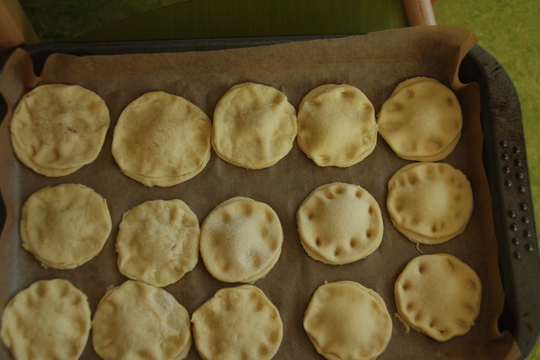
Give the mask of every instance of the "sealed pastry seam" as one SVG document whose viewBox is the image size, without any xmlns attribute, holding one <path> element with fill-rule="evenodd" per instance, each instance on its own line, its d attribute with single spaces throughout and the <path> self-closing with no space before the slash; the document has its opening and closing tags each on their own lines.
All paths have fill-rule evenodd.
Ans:
<svg viewBox="0 0 540 360">
<path fill-rule="evenodd" d="M 390 340 L 392 331 L 392 321 L 383 299 L 375 292 L 358 283 L 351 281 L 340 281 L 332 283 L 326 283 L 318 287 L 310 301 L 304 317 L 304 328 L 317 351 L 328 360 L 341 359 L 370 360 L 382 354 Z"/>
<path fill-rule="evenodd" d="M 191 346 L 192 340 L 190 328 L 191 324 L 188 312 L 172 295 L 163 289 L 137 281 L 127 280 L 126 282 L 109 290 L 100 301 L 94 315 L 92 332 L 94 349 L 103 360 L 131 359 L 146 359 L 150 354 L 153 358 L 179 360 L 185 358 Z"/>
<path fill-rule="evenodd" d="M 458 99 L 452 90 L 434 79 L 422 77 L 407 79 L 396 86 L 390 97 L 384 102 L 378 115 L 379 133 L 399 157 L 409 160 L 426 161 L 437 161 L 446 158 L 454 149 L 460 139 L 463 122 L 463 117 Z"/>
<path fill-rule="evenodd" d="M 114 131 L 112 147 L 112 154 L 123 173 L 147 186 L 172 186 L 188 180 L 192 178 L 203 170 L 210 158 L 211 140 L 211 123 L 207 115 L 198 107 L 182 97 L 159 91 L 153 91 L 145 94 L 136 99 L 125 108 L 119 118 Z"/>
<path fill-rule="evenodd" d="M 182 200 L 175 199 L 173 200 L 151 200 L 138 205 L 129 210 L 123 215 L 116 241 L 116 249 L 118 253 L 118 266 L 121 273 L 130 278 L 160 287 L 169 285 L 177 281 L 194 268 L 198 262 L 200 229 L 197 217 Z"/>
<path fill-rule="evenodd" d="M 310 91 L 301 101 L 298 114 L 298 145 L 303 152 L 319 166 L 326 166 L 349 167 L 361 161 L 371 153 L 375 147 L 377 138 L 378 126 L 376 120 L 373 106 L 369 100 L 362 91 L 353 86 L 346 84 L 337 85 L 333 84 L 324 84 Z"/>
<path fill-rule="evenodd" d="M 279 218 L 273 209 L 267 204 L 243 197 L 234 197 L 220 204 L 206 216 L 201 227 L 200 248 L 201 256 L 207 269 L 216 279 L 227 282 L 242 282 L 251 283 L 267 275 L 280 257 L 283 239 L 283 231 Z"/>
<path fill-rule="evenodd" d="M 110 213 L 105 199 L 92 189 L 80 184 L 62 184 L 57 186 L 44 188 L 32 194 L 23 206 L 20 227 L 22 246 L 31 253 L 46 266 L 59 269 L 71 269 L 81 265 L 92 259 L 100 253 L 112 230 L 112 222 Z"/>
<path fill-rule="evenodd" d="M 217 155 L 225 161 L 237 166 L 249 169 L 260 169 L 269 167 L 275 164 L 287 155 L 293 147 L 293 143 L 297 133 L 297 125 L 296 110 L 288 101 L 284 93 L 270 86 L 249 82 L 232 86 L 221 98 L 215 107 L 212 128 L 212 145 Z"/>
<path fill-rule="evenodd" d="M 78 85 L 51 84 L 38 86 L 24 96 L 15 109 L 10 126 L 12 145 L 19 160 L 39 174 L 51 177 L 65 176 L 94 161 L 101 151 L 110 123 L 109 111 L 103 99 L 93 92 Z"/>
<path fill-rule="evenodd" d="M 349 263 L 365 258 L 378 248 L 382 240 L 384 228 L 380 207 L 371 194 L 358 185 L 337 182 L 320 186 L 309 194 L 300 206 L 297 212 L 297 226 L 302 245 L 309 256 L 324 263 L 337 265 Z"/>
<path fill-rule="evenodd" d="M 10 351 L 14 359 L 34 359 L 38 353 L 43 358 L 74 360 L 78 359 L 82 353 L 86 345 L 91 326 L 91 312 L 87 296 L 67 280 L 58 279 L 40 280 L 15 295 L 7 305 L 2 316 L 2 324 L 0 335 L 4 344 Z"/>
<path fill-rule="evenodd" d="M 470 183 L 465 175 L 459 170 L 445 163 L 421 162 L 407 165 L 397 171 L 388 181 L 387 208 L 394 226 L 412 241 L 427 244 L 441 243 L 449 240 L 463 232 L 470 219 L 473 209 L 473 195 Z"/>
<path fill-rule="evenodd" d="M 397 310 L 402 320 L 412 328 L 429 336 L 438 341 L 447 341 L 453 337 L 466 334 L 474 324 L 480 310 L 482 287 L 481 280 L 473 269 L 453 255 L 443 253 L 418 256 L 411 260 L 404 268 L 396 281 L 394 288 Z"/>
<path fill-rule="evenodd" d="M 280 346 L 283 336 L 283 324 L 278 310 L 260 289 L 252 285 L 242 285 L 232 288 L 224 288 L 219 290 L 208 300 L 195 311 L 192 316 L 193 332 L 196 346 L 199 353 L 204 360 L 233 360 L 241 358 L 251 360 L 264 360 L 273 358 Z"/>
</svg>

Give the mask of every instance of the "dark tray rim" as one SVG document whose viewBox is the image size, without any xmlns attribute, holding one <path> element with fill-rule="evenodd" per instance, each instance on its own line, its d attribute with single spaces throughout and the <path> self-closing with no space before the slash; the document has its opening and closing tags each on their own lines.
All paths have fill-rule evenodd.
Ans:
<svg viewBox="0 0 540 360">
<path fill-rule="evenodd" d="M 509 76 L 499 62 L 481 46 L 475 45 L 465 57 L 460 67 L 460 80 L 465 83 L 476 81 L 480 86 L 482 107 L 481 122 L 484 134 L 483 160 L 490 187 L 496 233 L 499 251 L 499 265 L 506 298 L 504 310 L 499 320 L 499 328 L 510 332 L 516 340 L 522 354 L 519 359 L 525 359 L 537 342 L 540 332 L 540 260 L 525 145 L 520 105 L 517 92 Z M 338 34 L 334 35 L 309 35 L 197 39 L 64 43 L 46 43 L 26 46 L 21 48 L 29 53 L 34 63 L 35 74 L 40 73 L 47 58 L 54 52 L 79 56 L 202 51 L 261 46 L 290 42 L 335 38 L 359 34 Z M 0 193 L 0 233 L 6 221 L 6 208 Z M 0 97 L 0 123 L 4 118 L 8 110 L 4 99 Z M 9 57 L 10 53 L 0 58 L 0 78 L 5 63 Z"/>
</svg>

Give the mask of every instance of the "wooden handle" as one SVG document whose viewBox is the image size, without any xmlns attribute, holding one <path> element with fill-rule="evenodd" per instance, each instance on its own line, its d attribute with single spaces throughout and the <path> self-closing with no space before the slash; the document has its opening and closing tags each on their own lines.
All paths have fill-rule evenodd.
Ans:
<svg viewBox="0 0 540 360">
<path fill-rule="evenodd" d="M 430 25 L 436 25 L 435 15 L 433 11 L 432 2 L 429 0 L 404 0 L 404 4 L 409 24 L 409 26 Z"/>
</svg>

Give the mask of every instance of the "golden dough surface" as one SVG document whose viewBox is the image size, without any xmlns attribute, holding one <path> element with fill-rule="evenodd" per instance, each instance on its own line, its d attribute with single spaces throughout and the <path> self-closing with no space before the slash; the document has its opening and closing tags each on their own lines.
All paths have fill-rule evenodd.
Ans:
<svg viewBox="0 0 540 360">
<path fill-rule="evenodd" d="M 445 242 L 462 233 L 469 221 L 473 210 L 473 197 L 471 185 L 465 175 L 459 170 L 446 163 L 421 162 L 409 164 L 397 171 L 388 181 L 388 188 L 387 207 L 394 226 L 408 238 L 413 241 L 425 244 L 437 244 Z"/>
<path fill-rule="evenodd" d="M 23 97 L 16 108 L 10 124 L 11 137 L 13 148 L 19 160 L 36 172 L 49 177 L 65 176 L 94 161 L 101 151 L 110 122 L 109 110 L 103 99 L 95 93 L 78 85 L 70 85 L 55 84 L 38 86 Z"/>
<path fill-rule="evenodd" d="M 40 280 L 16 294 L 7 305 L 2 316 L 2 325 L 0 333 L 3 343 L 10 351 L 14 359 L 21 360 L 56 359 L 61 360 L 74 360 L 79 359 L 87 343 L 91 325 L 91 312 L 87 296 L 68 281 L 59 279 Z"/>
<path fill-rule="evenodd" d="M 283 238 L 283 231 L 279 218 L 273 209 L 266 204 L 244 197 L 234 197 L 217 206 L 206 218 L 201 227 L 200 248 L 201 256 L 207 269 L 216 279 L 226 282 L 238 282 L 251 283 L 265 276 L 273 268 L 281 253 Z"/>
<path fill-rule="evenodd" d="M 278 310 L 260 289 L 252 285 L 243 285 L 233 288 L 224 288 L 220 290 L 193 313 L 192 318 L 194 339 L 198 351 L 202 358 L 206 360 L 218 359 L 223 360 L 262 360 L 271 359 L 277 352 L 281 343 L 283 335 L 283 325 Z"/>
<path fill-rule="evenodd" d="M 446 341 L 455 336 L 463 335 L 469 331 L 480 311 L 482 285 L 480 279 L 474 270 L 453 255 L 440 253 L 442 254 L 423 255 L 416 257 L 409 262 L 398 277 L 394 287 L 397 309 L 401 317 L 410 327 L 427 335 L 438 341 Z"/>
<path fill-rule="evenodd" d="M 195 267 L 198 261 L 200 231 L 197 217 L 182 200 L 154 200 L 145 202 L 132 208 L 123 215 L 116 241 L 116 247 L 118 254 L 118 266 L 121 273 L 134 280 L 142 281 L 151 285 L 162 287 L 176 282 Z"/>
<path fill-rule="evenodd" d="M 312 296 L 304 317 L 304 328 L 316 350 L 328 360 L 348 359 L 353 360 L 372 360 L 385 351 L 392 334 L 392 321 L 384 301 L 376 292 L 356 282 L 350 281 L 340 281 L 332 283 L 327 283 L 319 287 Z"/>
<path fill-rule="evenodd" d="M 379 133 L 400 158 L 411 160 L 426 161 L 436 161 L 445 159 L 453 150 L 460 139 L 463 119 L 460 104 L 452 90 L 434 79 L 423 77 L 418 77 L 406 80 L 398 85 L 388 99 L 384 102 L 378 115 Z"/>
<path fill-rule="evenodd" d="M 273 165 L 286 156 L 292 148 L 297 131 L 296 109 L 288 102 L 286 95 L 271 86 L 247 82 L 235 85 L 225 93 L 219 101 L 214 110 L 212 143 L 215 151 L 219 157 L 228 162 L 238 166 L 250 169 L 259 169 L 268 167 Z"/>
<path fill-rule="evenodd" d="M 103 360 L 141 360 L 145 359 L 168 360 L 180 360 L 185 358 L 191 346 L 192 340 L 190 328 L 190 318 L 186 309 L 169 293 L 163 289 L 137 281 L 128 280 L 119 286 L 113 288 L 106 293 L 99 303 L 93 319 L 93 325 L 92 332 L 94 349 Z"/>
<path fill-rule="evenodd" d="M 378 125 L 376 121 L 373 105 L 361 90 L 353 86 L 345 84 L 339 85 L 327 84 L 318 87 L 310 91 L 301 102 L 298 114 L 298 143 L 303 152 L 319 166 L 328 166 L 349 167 L 361 161 L 373 151 L 376 145 L 378 130 Z"/>
<path fill-rule="evenodd" d="M 147 186 L 155 186 L 166 187 L 175 185 L 193 178 L 203 170 L 210 158 L 211 123 L 207 115 L 195 105 L 181 97 L 160 91 L 146 93 L 136 99 L 125 108 L 119 118 L 115 128 L 112 146 L 112 153 L 122 172 L 128 176 Z"/>
<path fill-rule="evenodd" d="M 363 259 L 377 249 L 383 239 L 383 223 L 381 210 L 378 204 L 371 194 L 358 185 L 337 182 L 320 186 L 311 193 L 303 202 L 298 209 L 297 216 L 298 229 L 302 245 L 308 254 L 313 258 L 328 264 L 344 264 Z"/>
<path fill-rule="evenodd" d="M 31 253 L 46 266 L 59 269 L 71 269 L 81 265 L 92 259 L 100 253 L 112 229 L 112 223 L 110 213 L 105 199 L 93 190 L 83 185 L 77 184 L 62 184 L 57 186 L 44 188 L 31 195 L 23 206 L 20 224 L 20 233 L 23 247 Z"/>
</svg>

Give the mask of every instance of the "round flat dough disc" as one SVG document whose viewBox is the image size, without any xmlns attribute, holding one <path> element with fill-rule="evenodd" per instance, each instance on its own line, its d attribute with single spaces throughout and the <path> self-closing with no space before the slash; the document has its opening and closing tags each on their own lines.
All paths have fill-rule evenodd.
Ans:
<svg viewBox="0 0 540 360">
<path fill-rule="evenodd" d="M 407 165 L 396 172 L 388 182 L 388 188 L 387 207 L 394 226 L 408 238 L 414 242 L 426 244 L 439 244 L 447 241 L 462 233 L 469 221 L 473 208 L 473 197 L 471 185 L 464 174 L 459 170 L 446 163 L 421 162 Z"/>
<path fill-rule="evenodd" d="M 453 91 L 435 79 L 423 77 L 417 77 L 405 81 L 399 84 L 388 99 L 384 102 L 378 115 L 379 133 L 400 158 L 411 160 L 426 161 L 437 161 L 446 158 L 453 150 L 457 144 L 461 135 L 462 123 L 462 114 L 459 102 Z"/>
<path fill-rule="evenodd" d="M 86 295 L 66 280 L 55 279 L 37 281 L 28 288 L 19 292 L 8 304 L 5 309 L 2 318 L 1 337 L 4 344 L 11 352 L 14 359 L 21 360 L 44 359 L 73 360 L 79 359 L 86 345 L 91 327 L 91 311 Z"/>
<path fill-rule="evenodd" d="M 141 281 L 156 286 L 166 286 L 177 281 L 194 268 L 198 261 L 200 228 L 197 217 L 182 200 L 154 200 L 145 202 L 131 209 L 123 215 L 116 241 L 116 247 L 118 254 L 118 264 L 120 272 L 131 279 Z"/>
<path fill-rule="evenodd" d="M 101 151 L 110 123 L 109 110 L 103 99 L 95 93 L 78 85 L 67 85 L 55 84 L 40 86 L 24 95 L 14 112 L 11 122 L 11 136 L 13 149 L 21 162 L 38 173 L 50 177 L 64 176 L 72 173 L 95 160 Z"/>
<path fill-rule="evenodd" d="M 319 166 L 328 166 L 349 167 L 359 162 L 371 154 L 376 145 L 378 130 L 378 125 L 375 119 L 374 107 L 362 91 L 353 86 L 344 84 L 340 85 L 329 84 L 318 87 L 309 92 L 301 102 L 298 114 L 298 143 L 303 152 Z"/>
<path fill-rule="evenodd" d="M 255 201 L 245 197 L 235 197 L 224 202 L 216 207 L 206 218 L 201 227 L 200 248 L 201 256 L 207 269 L 216 279 L 226 282 L 237 282 L 252 283 L 265 276 L 273 268 L 281 253 L 283 238 L 283 231 L 279 218 L 273 209 L 265 203 Z"/>
<path fill-rule="evenodd" d="M 105 199 L 93 190 L 83 185 L 77 184 L 64 184 L 53 187 L 47 187 L 31 195 L 23 206 L 20 227 L 22 246 L 33 254 L 45 266 L 58 269 L 71 269 L 81 265 L 92 259 L 100 253 L 111 232 L 112 225 L 110 213 Z"/>
<path fill-rule="evenodd" d="M 304 319 L 304 328 L 316 350 L 328 360 L 348 359 L 353 360 L 371 360 L 383 353 L 390 340 L 392 332 L 392 321 L 383 299 L 374 291 L 352 281 L 340 281 L 322 285 L 316 290 L 307 308 Z"/>
<path fill-rule="evenodd" d="M 381 210 L 378 204 L 371 194 L 361 187 L 356 185 L 343 183 L 332 183 L 321 186 L 312 192 L 299 207 L 297 214 L 298 229 L 303 247 L 312 258 L 328 264 L 343 264 L 353 262 L 364 258 L 377 249 L 383 239 L 383 223 Z"/>
<path fill-rule="evenodd" d="M 112 153 L 122 172 L 132 178 L 147 186 L 172 186 L 191 179 L 202 171 L 210 159 L 211 147 L 210 141 L 211 135 L 211 124 L 207 115 L 195 105 L 183 98 L 160 91 L 147 93 L 136 99 L 126 107 L 120 116 L 114 131 L 112 147 Z"/>
<path fill-rule="evenodd" d="M 129 280 L 120 285 L 109 290 L 101 300 L 94 315 L 92 332 L 94 350 L 105 360 L 141 360 L 146 359 L 179 360 L 184 359 L 188 354 L 192 341 L 190 326 L 190 318 L 186 309 L 169 293 L 163 289 L 140 282 Z"/>
<path fill-rule="evenodd" d="M 402 319 L 412 328 L 429 336 L 438 341 L 447 341 L 453 337 L 465 334 L 469 331 L 480 311 L 481 295 L 481 280 L 473 269 L 454 256 L 447 254 L 432 254 L 419 256 L 410 261 L 399 276 L 394 286 L 397 309 Z"/>
<path fill-rule="evenodd" d="M 283 93 L 273 87 L 254 83 L 243 83 L 234 86 L 225 93 L 219 101 L 215 108 L 213 122 L 213 147 L 218 156 L 228 162 L 238 166 L 250 169 L 259 169 L 272 166 L 288 154 L 292 148 L 297 131 L 296 111 Z"/>
<path fill-rule="evenodd" d="M 221 289 L 210 299 L 195 311 L 192 316 L 193 334 L 197 349 L 202 358 L 206 360 L 235 360 L 239 359 L 250 360 L 262 360 L 271 359 L 277 352 L 281 343 L 283 335 L 283 325 L 278 310 L 260 289 L 251 285 L 242 285 L 237 287 Z"/>
</svg>

